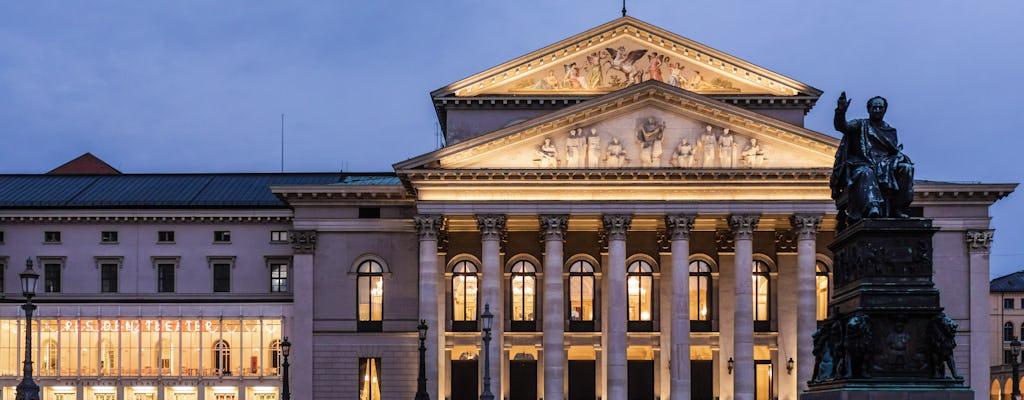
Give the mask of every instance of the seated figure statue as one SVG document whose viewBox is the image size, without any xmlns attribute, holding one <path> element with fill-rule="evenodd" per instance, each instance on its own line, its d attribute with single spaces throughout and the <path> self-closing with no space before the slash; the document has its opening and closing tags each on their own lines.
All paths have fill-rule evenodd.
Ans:
<svg viewBox="0 0 1024 400">
<path fill-rule="evenodd" d="M 867 103 L 869 118 L 846 121 L 845 115 L 850 102 L 843 91 L 837 102 L 834 119 L 835 129 L 843 134 L 837 153 L 830 182 L 832 197 L 836 202 L 839 213 L 837 217 L 839 223 L 837 230 L 864 218 L 907 218 L 910 204 L 913 198 L 913 163 L 903 152 L 898 140 L 896 130 L 883 121 L 888 102 L 882 97 L 873 97 Z"/>
</svg>

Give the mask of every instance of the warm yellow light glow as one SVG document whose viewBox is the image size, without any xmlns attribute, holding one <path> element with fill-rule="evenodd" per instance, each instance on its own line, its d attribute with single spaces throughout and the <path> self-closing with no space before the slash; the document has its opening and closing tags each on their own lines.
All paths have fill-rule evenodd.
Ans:
<svg viewBox="0 0 1024 400">
<path fill-rule="evenodd" d="M 52 386 L 51 388 L 54 393 L 75 393 L 75 388 L 71 386 Z"/>
<path fill-rule="evenodd" d="M 254 393 L 272 393 L 276 392 L 277 389 L 275 387 L 267 386 L 256 386 L 251 388 Z"/>
<path fill-rule="evenodd" d="M 140 393 L 154 393 L 156 389 L 157 388 L 150 386 L 134 386 L 130 388 L 135 392 Z"/>
<path fill-rule="evenodd" d="M 172 386 L 171 389 L 173 392 L 180 393 L 192 393 L 196 392 L 196 387 L 188 386 Z"/>
<path fill-rule="evenodd" d="M 644 312 L 641 312 L 641 320 L 650 320 L 650 313 L 646 311 L 642 311 Z"/>
<path fill-rule="evenodd" d="M 230 386 L 216 386 L 212 387 L 212 392 L 215 393 L 235 393 L 236 391 L 236 387 Z"/>
</svg>

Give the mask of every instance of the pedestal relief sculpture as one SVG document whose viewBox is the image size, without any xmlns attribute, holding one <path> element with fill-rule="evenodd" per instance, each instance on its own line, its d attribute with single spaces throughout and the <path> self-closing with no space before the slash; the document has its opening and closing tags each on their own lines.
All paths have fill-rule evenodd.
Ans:
<svg viewBox="0 0 1024 400">
<path fill-rule="evenodd" d="M 834 292 L 829 304 L 830 314 L 813 335 L 814 372 L 801 399 L 907 399 L 911 391 L 917 398 L 972 399 L 973 394 L 957 371 L 953 354 L 956 344 L 957 325 L 940 307 L 940 294 L 933 282 L 932 236 L 937 230 L 930 219 L 909 217 L 907 212 L 913 194 L 912 181 L 913 167 L 896 139 L 895 130 L 882 121 L 887 105 L 883 98 L 875 97 L 868 101 L 869 119 L 845 121 L 845 111 L 850 102 L 843 93 L 839 98 L 835 116 L 836 129 L 845 134 L 836 155 L 835 168 L 830 184 L 839 214 L 839 233 L 828 247 L 834 254 Z"/>
</svg>

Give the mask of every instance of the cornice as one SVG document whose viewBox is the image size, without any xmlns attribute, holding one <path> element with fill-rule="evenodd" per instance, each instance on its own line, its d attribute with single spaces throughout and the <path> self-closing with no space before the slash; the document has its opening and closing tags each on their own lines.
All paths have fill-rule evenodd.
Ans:
<svg viewBox="0 0 1024 400">
<path fill-rule="evenodd" d="M 355 186 L 320 185 L 298 185 L 296 186 L 271 186 L 271 191 L 284 201 L 292 205 L 308 202 L 320 203 L 325 202 L 337 202 L 337 204 L 367 202 L 385 202 L 394 204 L 411 203 L 412 199 L 403 185 L 377 185 Z"/>
<path fill-rule="evenodd" d="M 228 213 L 221 214 L 208 212 L 200 213 L 188 213 L 178 210 L 160 213 L 156 212 L 139 213 L 116 210 L 65 210 L 6 210 L 0 211 L 0 223 L 194 223 L 198 224 L 217 223 L 267 223 L 290 224 L 292 220 L 292 210 L 285 210 L 257 214 L 253 212 L 232 214 Z"/>
<path fill-rule="evenodd" d="M 413 182 L 460 181 L 538 182 L 561 181 L 577 182 L 594 181 L 663 181 L 675 184 L 691 181 L 707 182 L 738 181 L 752 181 L 756 182 L 775 181 L 827 181 L 832 171 L 822 168 L 815 169 L 627 169 L 554 169 L 550 170 L 538 169 L 475 169 L 471 170 L 441 169 L 403 170 L 398 173 Z"/>
<path fill-rule="evenodd" d="M 915 185 L 915 195 L 913 205 L 923 205 L 939 203 L 955 203 L 959 204 L 970 203 L 989 205 L 1011 194 L 1019 184 L 961 183 L 931 182 L 925 182 L 917 181 Z"/>
</svg>

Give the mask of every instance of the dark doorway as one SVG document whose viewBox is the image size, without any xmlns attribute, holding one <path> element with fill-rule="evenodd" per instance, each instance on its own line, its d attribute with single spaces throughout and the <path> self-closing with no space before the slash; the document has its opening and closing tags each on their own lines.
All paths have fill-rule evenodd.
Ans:
<svg viewBox="0 0 1024 400">
<path fill-rule="evenodd" d="M 713 400 L 713 361 L 709 360 L 691 360 L 691 379 L 690 400 Z"/>
<path fill-rule="evenodd" d="M 451 360 L 451 400 L 477 400 L 480 394 L 478 387 L 478 360 Z"/>
<path fill-rule="evenodd" d="M 536 360 L 511 360 L 509 371 L 509 400 L 537 400 L 537 364 Z"/>
<path fill-rule="evenodd" d="M 592 400 L 596 399 L 596 362 L 593 360 L 568 360 L 568 400 Z"/>
<path fill-rule="evenodd" d="M 654 361 L 650 360 L 629 360 L 627 366 L 628 371 L 627 382 L 628 400 L 654 400 Z"/>
</svg>

